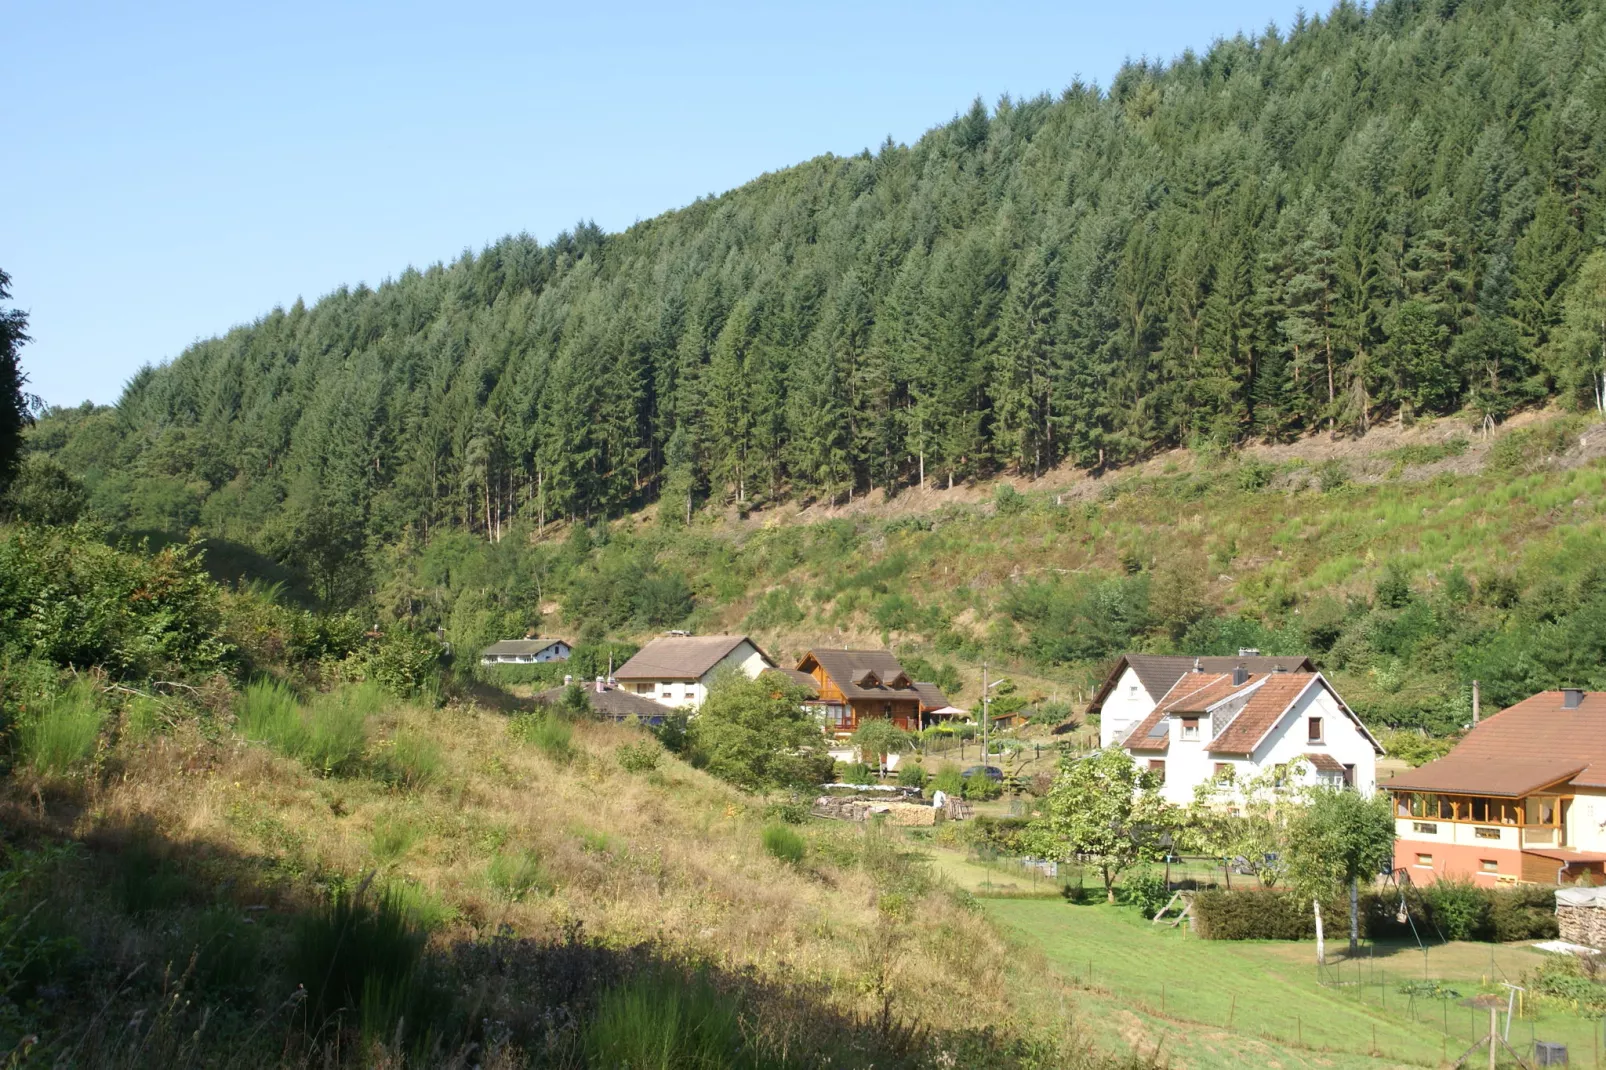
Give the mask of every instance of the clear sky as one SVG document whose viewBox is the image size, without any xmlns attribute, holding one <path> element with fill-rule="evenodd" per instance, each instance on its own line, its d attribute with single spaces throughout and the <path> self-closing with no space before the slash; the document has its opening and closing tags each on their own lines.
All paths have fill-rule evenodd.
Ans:
<svg viewBox="0 0 1606 1070">
<path fill-rule="evenodd" d="M 133 371 L 303 296 L 309 303 L 340 284 L 373 283 L 524 230 L 545 241 L 582 218 L 611 231 L 827 151 L 846 155 L 892 138 L 908 143 L 981 97 L 1058 92 L 1076 76 L 1107 85 L 1125 57 L 1170 57 L 1223 36 L 1291 23 L 1297 0 L 934 3 L 692 4 L 626 2 L 378 4 L 74 3 L 69 0 L 10 0 L 4 5 L 0 97 L 6 104 L 0 166 L 0 266 L 13 276 L 14 303 L 30 313 L 33 341 L 22 354 L 34 390 L 50 403 L 113 402 Z"/>
</svg>

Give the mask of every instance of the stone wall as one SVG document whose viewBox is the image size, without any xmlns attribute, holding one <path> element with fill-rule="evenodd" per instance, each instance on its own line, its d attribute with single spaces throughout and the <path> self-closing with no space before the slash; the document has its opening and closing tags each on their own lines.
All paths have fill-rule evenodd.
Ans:
<svg viewBox="0 0 1606 1070">
<path fill-rule="evenodd" d="M 907 826 L 930 826 L 935 824 L 937 811 L 929 805 L 845 797 L 820 796 L 815 802 L 813 812 L 821 816 L 860 822 L 883 816 L 894 825 Z"/>
</svg>

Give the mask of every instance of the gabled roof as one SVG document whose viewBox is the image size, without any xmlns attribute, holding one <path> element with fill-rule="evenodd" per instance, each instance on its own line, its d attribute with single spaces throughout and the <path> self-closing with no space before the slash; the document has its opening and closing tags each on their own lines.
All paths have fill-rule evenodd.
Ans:
<svg viewBox="0 0 1606 1070">
<path fill-rule="evenodd" d="M 817 698 L 819 693 L 817 681 L 810 674 L 794 669 L 776 668 L 765 672 L 786 678 L 788 682 L 805 689 L 809 697 Z"/>
<path fill-rule="evenodd" d="M 535 655 L 557 644 L 570 645 L 565 640 L 548 637 L 546 638 L 504 640 L 493 643 L 481 651 L 481 656 L 514 655 L 524 656 Z"/>
<path fill-rule="evenodd" d="M 951 703 L 938 685 L 932 682 L 924 682 L 916 681 L 913 686 L 919 694 L 922 712 L 928 712 L 940 709 L 952 709 Z"/>
<path fill-rule="evenodd" d="M 808 651 L 798 664 L 798 670 L 807 672 L 809 663 L 818 664 L 834 684 L 850 699 L 897 697 L 919 699 L 919 694 L 895 656 L 889 650 L 860 650 L 817 649 Z M 873 678 L 873 683 L 862 682 Z"/>
<path fill-rule="evenodd" d="M 653 639 L 614 673 L 615 680 L 698 680 L 745 641 L 753 646 L 772 668 L 774 663 L 745 635 L 717 635 L 713 636 L 672 636 Z"/>
<path fill-rule="evenodd" d="M 1098 713 L 1126 669 L 1130 667 L 1150 697 L 1157 702 L 1185 674 L 1197 668 L 1208 673 L 1230 672 L 1234 667 L 1243 667 L 1252 673 L 1287 672 L 1312 672 L 1316 668 L 1306 655 L 1280 656 L 1249 655 L 1231 656 L 1155 655 L 1126 653 L 1119 657 L 1089 704 L 1088 713 Z"/>
<path fill-rule="evenodd" d="M 1559 783 L 1583 787 L 1606 787 L 1606 692 L 1582 692 L 1577 707 L 1566 708 L 1564 691 L 1554 690 L 1536 694 L 1480 721 L 1447 756 L 1396 776 L 1382 786 L 1395 789 L 1517 797 Z"/>
<path fill-rule="evenodd" d="M 1292 706 L 1314 685 L 1325 688 L 1379 754 L 1383 753 L 1380 745 L 1319 672 L 1273 672 L 1249 675 L 1242 683 L 1234 684 L 1230 673 L 1190 673 L 1179 679 L 1151 712 L 1123 738 L 1120 745 L 1135 752 L 1154 753 L 1169 749 L 1169 718 L 1175 716 L 1202 716 L 1230 703 L 1237 709 L 1225 723 L 1211 725 L 1216 734 L 1204 745 L 1207 753 L 1248 755 L 1254 752 Z"/>
<path fill-rule="evenodd" d="M 1342 774 L 1345 767 L 1330 754 L 1317 752 L 1307 752 L 1303 756 L 1315 769 L 1321 772 Z"/>
<path fill-rule="evenodd" d="M 616 688 L 609 688 L 599 692 L 591 685 L 581 685 L 593 712 L 617 720 L 623 720 L 634 715 L 642 721 L 661 720 L 670 710 L 657 702 Z M 534 697 L 539 704 L 555 704 L 561 701 L 566 688 L 558 687 L 537 693 Z"/>
</svg>

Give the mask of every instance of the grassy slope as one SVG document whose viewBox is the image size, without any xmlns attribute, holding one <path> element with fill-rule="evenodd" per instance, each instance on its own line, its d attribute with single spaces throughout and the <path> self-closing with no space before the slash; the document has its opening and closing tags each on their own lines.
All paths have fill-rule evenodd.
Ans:
<svg viewBox="0 0 1606 1070">
<path fill-rule="evenodd" d="M 781 864 L 761 848 L 762 804 L 666 755 L 655 772 L 629 774 L 618 765 L 614 748 L 643 736 L 637 728 L 587 723 L 575 725 L 573 759 L 564 763 L 509 735 L 506 717 L 472 705 L 440 710 L 395 707 L 373 719 L 369 760 L 379 760 L 403 729 L 440 745 L 444 764 L 429 784 L 408 790 L 359 775 L 325 779 L 259 745 L 208 739 L 188 725 L 139 743 L 123 738 L 101 756 L 100 774 L 68 781 L 7 780 L 0 806 L 8 827 L 51 833 L 89 845 L 101 876 L 59 888 L 49 911 L 87 937 L 87 953 L 113 978 L 142 966 L 151 978 L 189 953 L 172 939 L 217 902 L 227 911 L 256 908 L 267 934 L 287 933 L 315 885 L 372 874 L 408 885 L 443 923 L 432 938 L 439 946 L 484 939 L 505 924 L 519 936 L 557 943 L 575 929 L 614 947 L 650 940 L 732 971 L 750 970 L 870 1022 L 885 1014 L 941 1032 L 1008 1022 L 1025 1032 L 1045 1026 L 1065 1035 L 1054 998 L 1011 1004 L 1010 962 L 1002 938 L 942 883 L 869 865 L 863 829 L 830 823 L 809 827 L 810 855 L 801 870 Z M 143 880 L 134 844 L 151 844 L 190 875 L 183 896 L 159 895 L 154 915 L 117 906 L 117 888 Z M 489 876 L 494 855 L 537 855 L 547 890 L 508 901 Z M 264 982 L 293 992 L 297 978 L 280 974 L 270 954 Z M 403 846 L 398 854 L 376 846 L 382 828 Z M 1053 980 L 1026 980 L 1035 993 L 1053 992 Z"/>
<path fill-rule="evenodd" d="M 1606 554 L 1606 438 L 1598 427 L 1541 413 L 1525 415 L 1486 441 L 1449 418 L 1336 443 L 1320 435 L 1288 446 L 1251 448 L 1235 459 L 1210 459 L 1182 449 L 1098 479 L 1066 470 L 1021 486 L 1031 503 L 1022 515 L 996 516 L 989 486 L 909 492 L 887 503 L 875 498 L 839 510 L 787 507 L 741 520 L 728 515 L 696 529 L 700 538 L 671 543 L 659 556 L 687 570 L 699 592 L 698 630 L 751 629 L 782 660 L 816 644 L 891 643 L 900 651 L 960 663 L 967 679 L 960 701 L 974 703 L 979 689 L 981 649 L 988 648 L 1023 693 L 1084 702 L 1097 664 L 1042 665 L 1026 652 L 1027 635 L 1003 613 L 1010 586 L 1034 579 L 1119 573 L 1128 559 L 1152 564 L 1189 554 L 1202 558 L 1208 573 L 1207 598 L 1221 613 L 1277 620 L 1317 595 L 1369 595 L 1390 562 L 1406 567 L 1416 584 L 1431 585 L 1453 565 L 1476 577 L 1512 572 L 1523 586 L 1569 578 Z M 1456 682 L 1413 672 L 1397 683 L 1364 672 L 1336 673 L 1342 693 L 1363 712 L 1385 701 L 1437 701 Z M 875 607 L 889 592 L 907 594 L 922 608 L 938 608 L 952 624 L 948 640 L 928 629 L 885 629 L 876 622 Z M 1554 427 L 1569 445 L 1561 453 L 1502 460 L 1497 447 L 1502 436 L 1531 432 Z M 769 592 L 790 593 L 804 617 L 796 623 L 767 627 L 750 614 Z M 1267 465 L 1271 484 L 1257 491 L 1240 488 L 1244 464 Z M 1317 467 L 1331 461 L 1349 480 L 1339 489 L 1320 490 Z M 1462 453 L 1414 464 L 1412 458 L 1460 438 Z M 891 574 L 844 588 L 843 578 L 880 565 Z"/>
<path fill-rule="evenodd" d="M 1084 1023 L 1098 1022 L 1110 1035 L 1151 1048 L 1159 1041 L 1178 1067 L 1231 1067 L 1259 1062 L 1286 1067 L 1334 1067 L 1439 1064 L 1446 1050 L 1452 1059 L 1486 1030 L 1486 1012 L 1474 1012 L 1454 1001 L 1411 1000 L 1397 990 L 1400 982 L 1428 977 L 1452 983 L 1465 995 L 1522 976 L 1543 954 L 1517 945 L 1454 944 L 1430 947 L 1426 960 L 1415 948 L 1380 947 L 1362 954 L 1376 956 L 1335 968 L 1343 984 L 1326 988 L 1317 983 L 1311 943 L 1201 941 L 1169 927 L 1149 925 L 1127 907 L 1073 906 L 1051 901 L 987 900 L 987 915 L 1015 929 L 1024 942 L 1042 953 L 1055 970 L 1084 989 Z M 1576 1065 L 1587 1066 L 1596 1024 L 1550 1010 L 1532 1025 L 1535 1037 L 1568 1043 Z M 1520 1051 L 1530 1040 L 1529 1022 L 1519 1020 L 1512 1025 L 1512 1040 Z"/>
</svg>

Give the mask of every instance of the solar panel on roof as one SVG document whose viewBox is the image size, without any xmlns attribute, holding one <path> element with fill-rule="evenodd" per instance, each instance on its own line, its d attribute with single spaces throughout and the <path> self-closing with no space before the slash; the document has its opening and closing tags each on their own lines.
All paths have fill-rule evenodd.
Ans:
<svg viewBox="0 0 1606 1070">
<path fill-rule="evenodd" d="M 1167 736 L 1169 727 L 1166 721 L 1162 719 L 1153 726 L 1149 731 L 1147 735 L 1151 738 L 1157 738 Z"/>
</svg>

